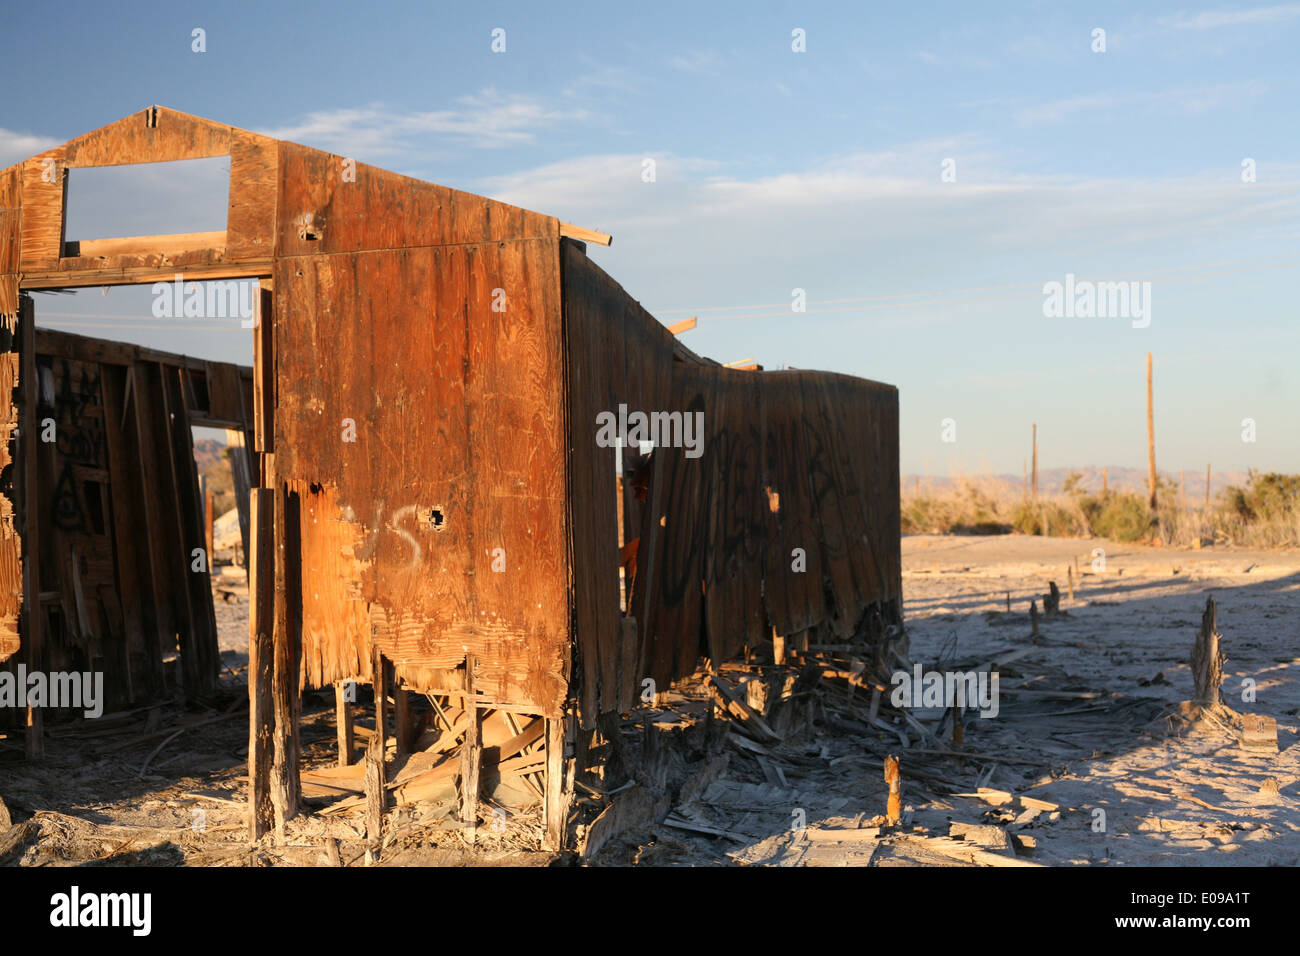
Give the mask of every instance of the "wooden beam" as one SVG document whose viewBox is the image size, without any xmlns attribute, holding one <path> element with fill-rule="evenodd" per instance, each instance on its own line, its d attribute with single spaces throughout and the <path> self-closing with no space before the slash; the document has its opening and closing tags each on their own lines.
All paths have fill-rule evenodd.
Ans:
<svg viewBox="0 0 1300 956">
<path fill-rule="evenodd" d="M 183 586 L 182 600 L 177 602 L 183 616 L 180 622 L 180 657 L 183 689 L 187 698 L 210 691 L 215 675 L 215 621 L 211 603 L 210 554 L 205 556 L 202 571 L 193 568 L 193 549 L 202 544 L 202 536 L 196 464 L 193 457 L 192 439 L 178 370 L 157 365 L 156 380 L 154 368 L 148 370 L 148 379 L 158 381 L 163 411 L 161 419 L 167 465 L 162 468 L 163 492 L 172 503 L 171 514 L 164 524 L 171 527 L 175 552 L 184 561 L 179 581 Z M 208 673 L 209 657 L 214 666 Z"/>
<path fill-rule="evenodd" d="M 410 703 L 408 691 L 403 687 L 394 670 L 391 672 L 394 707 L 394 716 L 397 757 L 403 757 L 409 754 L 411 749 L 410 730 Z"/>
<path fill-rule="evenodd" d="M 342 767 L 351 765 L 354 749 L 354 728 L 352 711 L 346 698 L 346 682 L 336 682 L 335 687 L 337 744 L 338 748 L 338 765 Z"/>
<path fill-rule="evenodd" d="M 252 516 L 249 559 L 250 583 L 249 626 L 250 630 L 248 681 L 250 705 L 248 765 L 250 813 L 250 840 L 258 841 L 275 822 L 270 794 L 274 720 L 273 703 L 274 539 L 274 494 L 271 490 L 258 488 L 251 493 Z"/>
<path fill-rule="evenodd" d="M 240 527 L 245 566 L 249 566 L 249 534 L 250 520 L 249 497 L 252 485 L 251 466 L 246 440 L 246 431 L 242 427 L 226 429 L 227 445 Z"/>
<path fill-rule="evenodd" d="M 26 626 L 24 637 L 27 667 L 31 671 L 40 671 L 43 665 L 41 592 L 39 571 L 41 542 L 37 450 L 39 385 L 36 370 L 35 321 L 33 301 L 28 297 L 20 301 L 20 339 L 21 345 L 19 385 L 22 397 L 21 442 L 22 466 L 20 471 L 22 483 L 24 516 L 23 531 L 23 619 Z M 44 755 L 43 732 L 43 714 L 41 708 L 28 706 L 26 710 L 26 754 L 29 759 L 41 759 Z"/>
<path fill-rule="evenodd" d="M 698 324 L 698 318 L 694 316 L 674 323 L 667 326 L 668 331 L 674 335 L 678 335 L 687 331 L 693 330 Z"/>
<path fill-rule="evenodd" d="M 115 268 L 64 270 L 32 270 L 23 274 L 19 284 L 21 290 L 90 287 L 110 285 L 149 284 L 160 281 L 171 282 L 178 271 L 182 272 L 186 281 L 247 278 L 269 276 L 272 270 L 272 259 L 238 261 L 185 266 L 179 269 L 175 266 L 123 266 Z"/>
<path fill-rule="evenodd" d="M 214 496 L 210 488 L 207 488 L 205 481 L 204 494 L 204 530 L 205 546 L 209 568 L 213 559 L 214 549 Z"/>
<path fill-rule="evenodd" d="M 565 837 L 567 809 L 564 791 L 564 719 L 546 719 L 546 726 L 544 800 L 545 826 L 545 848 L 554 851 L 563 849 Z"/>
<path fill-rule="evenodd" d="M 375 861 L 381 848 L 383 816 L 386 800 L 386 780 L 384 754 L 382 739 L 376 735 L 371 738 L 366 752 L 364 784 L 366 803 L 366 813 L 367 863 Z"/>
<path fill-rule="evenodd" d="M 724 367 L 731 368 L 736 368 L 755 365 L 756 361 L 756 358 L 752 357 L 747 358 L 730 362 L 724 363 Z"/>
<path fill-rule="evenodd" d="M 288 514 L 290 496 L 284 484 L 277 479 L 275 493 L 275 578 L 273 646 L 274 650 L 273 705 L 275 716 L 275 743 L 271 791 L 277 835 L 283 835 L 284 824 L 298 813 L 301 794 L 301 781 L 299 772 L 298 715 L 300 706 L 299 685 L 299 656 L 290 607 L 290 583 L 293 573 L 288 564 L 293 557 L 288 542 L 291 520 Z"/>
<path fill-rule="evenodd" d="M 481 757 L 481 712 L 474 697 L 475 659 L 472 654 L 466 656 L 466 713 L 468 717 L 465 736 L 460 755 L 460 799 L 461 821 L 468 827 L 469 840 L 473 843 L 477 822 L 477 812 Z"/>
<path fill-rule="evenodd" d="M 372 647 L 372 687 L 375 710 L 375 727 L 374 736 L 379 739 L 381 746 L 381 754 L 386 754 L 387 732 L 387 709 L 386 705 L 387 691 L 387 671 L 385 661 L 377 644 Z"/>
<path fill-rule="evenodd" d="M 560 236 L 604 246 L 612 246 L 612 236 L 607 234 L 562 222 L 560 226 Z"/>
<path fill-rule="evenodd" d="M 226 231 L 217 232 L 159 235 L 64 241 L 62 257 L 104 258 L 120 255 L 160 254 L 170 256 L 196 251 L 223 250 L 226 244 Z"/>
<path fill-rule="evenodd" d="M 140 501 L 143 517 L 142 531 L 147 564 L 140 568 L 149 581 L 145 612 L 147 621 L 153 619 L 153 634 L 146 634 L 146 640 L 153 643 L 148 652 L 161 661 L 175 649 L 175 633 L 171 597 L 174 570 L 167 557 L 163 531 L 168 520 L 162 513 L 163 490 L 158 465 L 159 452 L 154 429 L 155 414 L 154 393 L 144 365 L 128 367 L 125 391 L 129 396 L 129 405 L 134 427 L 134 445 L 136 456 L 132 471 L 140 488 Z M 123 408 L 124 429 L 127 408 Z"/>
<path fill-rule="evenodd" d="M 106 445 L 113 530 L 113 546 L 122 611 L 129 672 L 132 678 L 132 698 L 155 699 L 163 695 L 165 682 L 156 630 L 146 627 L 144 603 L 148 600 L 142 575 L 148 573 L 147 546 L 143 539 L 144 520 L 139 499 L 139 475 L 130 452 L 132 432 L 125 420 L 128 374 L 127 368 L 109 364 L 100 367 Z"/>
<path fill-rule="evenodd" d="M 253 403 L 254 451 L 261 453 L 272 453 L 275 398 L 275 371 L 273 359 L 273 292 L 262 287 L 256 300 L 256 322 L 254 330 Z"/>
</svg>

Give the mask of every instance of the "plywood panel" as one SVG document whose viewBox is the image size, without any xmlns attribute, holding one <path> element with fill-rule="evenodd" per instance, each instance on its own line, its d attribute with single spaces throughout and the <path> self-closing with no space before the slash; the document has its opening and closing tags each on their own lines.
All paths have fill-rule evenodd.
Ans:
<svg viewBox="0 0 1300 956">
<path fill-rule="evenodd" d="M 229 363 L 207 362 L 205 366 L 205 375 L 208 397 L 207 418 L 239 422 L 244 421 L 243 400 L 243 388 L 240 367 Z"/>
<path fill-rule="evenodd" d="M 568 353 L 572 514 L 574 548 L 575 618 L 582 673 L 580 680 L 583 724 L 589 728 L 605 706 L 604 684 L 612 678 L 617 684 L 617 662 L 606 658 L 619 630 L 618 558 L 613 450 L 597 446 L 597 415 L 610 409 L 614 379 L 622 380 L 622 367 L 614 370 L 608 338 L 621 335 L 623 310 L 622 293 L 587 261 L 579 245 L 563 241 L 566 345 Z"/>
<path fill-rule="evenodd" d="M 559 225 L 556 219 L 441 186 L 427 183 L 360 163 L 347 165 L 347 158 L 283 142 L 280 153 L 281 181 L 278 208 L 278 254 L 291 256 L 528 238 L 559 239 Z"/>
<path fill-rule="evenodd" d="M 21 243 L 20 260 L 23 271 L 54 267 L 62 251 L 66 177 L 62 146 L 27 159 L 23 164 L 21 191 Z"/>
<path fill-rule="evenodd" d="M 0 275 L 15 273 L 19 264 L 21 167 L 16 165 L 0 171 Z M 0 315 L 17 313 L 17 300 L 6 301 L 0 293 Z M 11 287 L 16 290 L 16 283 Z"/>
<path fill-rule="evenodd" d="M 279 193 L 279 141 L 237 130 L 232 135 L 230 154 L 231 160 L 226 247 L 226 259 L 233 260 L 266 258 L 274 253 L 277 202 Z"/>
<path fill-rule="evenodd" d="M 793 372 L 764 373 L 764 402 L 767 425 L 767 457 L 772 490 L 779 496 L 779 509 L 769 521 L 770 541 L 765 562 L 765 581 L 771 621 L 780 635 L 791 634 L 821 623 L 825 616 L 822 557 L 820 543 L 820 524 L 811 486 L 804 432 L 804 405 L 799 373 Z"/>
<path fill-rule="evenodd" d="M 558 715 L 564 698 L 569 635 L 559 323 L 558 241 L 419 249 L 285 261 L 276 271 L 277 473 L 307 500 L 316 484 L 333 495 L 335 514 L 318 508 L 314 519 L 345 523 L 350 541 L 337 528 L 336 548 L 352 550 L 339 581 L 317 578 L 311 586 L 348 588 L 368 604 L 373 640 L 406 676 L 459 667 L 469 650 L 480 658 L 475 678 L 490 695 Z M 492 312 L 493 289 L 507 289 L 507 313 Z M 318 673 L 323 681 L 352 675 L 328 673 L 331 657 L 321 653 Z M 493 571 L 494 548 L 504 548 L 506 572 Z M 304 544 L 317 559 L 328 544 Z"/>
<path fill-rule="evenodd" d="M 67 145 L 67 159 L 69 167 L 89 167 L 183 160 L 228 155 L 231 151 L 231 128 L 215 122 L 163 107 L 150 107 L 72 140 Z"/>
</svg>

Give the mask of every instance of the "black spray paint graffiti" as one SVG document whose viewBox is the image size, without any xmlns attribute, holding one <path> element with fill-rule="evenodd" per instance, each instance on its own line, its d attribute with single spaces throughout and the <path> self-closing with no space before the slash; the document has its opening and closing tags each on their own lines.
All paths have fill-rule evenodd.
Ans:
<svg viewBox="0 0 1300 956">
<path fill-rule="evenodd" d="M 104 425 L 102 417 L 87 414 L 88 409 L 101 407 L 100 377 L 87 366 L 79 365 L 79 374 L 74 383 L 74 373 L 67 360 L 62 360 L 58 375 L 54 403 L 55 434 L 59 465 L 59 476 L 55 484 L 51 517 L 56 527 L 66 531 L 89 531 L 83 506 L 84 490 L 79 487 L 76 478 L 76 466 L 102 468 L 104 464 Z"/>
</svg>

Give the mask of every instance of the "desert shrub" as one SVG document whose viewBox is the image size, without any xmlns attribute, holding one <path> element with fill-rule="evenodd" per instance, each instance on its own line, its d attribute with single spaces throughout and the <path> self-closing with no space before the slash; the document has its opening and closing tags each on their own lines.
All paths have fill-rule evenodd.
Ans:
<svg viewBox="0 0 1300 956">
<path fill-rule="evenodd" d="M 1156 525 L 1144 499 L 1137 494 L 1108 492 L 1103 494 L 1078 496 L 1077 503 L 1092 534 L 1118 541 L 1133 542 L 1151 537 L 1155 530 Z"/>
<path fill-rule="evenodd" d="M 1017 532 L 1028 535 L 1072 536 L 1088 532 L 1080 512 L 1068 502 L 1061 502 L 1054 499 L 1024 499 L 1016 505 L 1012 515 L 1012 526 Z"/>
</svg>

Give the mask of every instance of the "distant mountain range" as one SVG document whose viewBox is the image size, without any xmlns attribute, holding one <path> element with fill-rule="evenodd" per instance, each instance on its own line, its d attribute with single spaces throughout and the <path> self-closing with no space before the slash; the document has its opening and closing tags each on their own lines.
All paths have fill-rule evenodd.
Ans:
<svg viewBox="0 0 1300 956">
<path fill-rule="evenodd" d="M 226 444 L 210 438 L 199 438 L 194 441 L 194 455 L 198 472 L 203 475 L 214 463 L 225 459 Z"/>
<path fill-rule="evenodd" d="M 940 492 L 954 490 L 963 479 L 994 491 L 1019 494 L 1024 486 L 1024 479 L 1018 475 L 973 475 L 949 477 L 907 475 L 902 478 L 902 491 L 909 493 L 916 489 Z M 1077 486 L 1088 493 L 1100 492 L 1103 482 L 1103 468 L 1099 466 L 1083 466 L 1075 468 L 1039 469 L 1039 493 L 1047 495 L 1063 493 L 1066 480 L 1073 472 L 1081 476 Z M 1107 487 L 1112 491 L 1127 491 L 1145 493 L 1147 489 L 1147 471 L 1143 468 L 1105 466 Z M 1249 473 L 1244 471 L 1212 471 L 1210 486 L 1212 498 L 1231 485 L 1242 487 L 1249 481 Z M 1205 492 L 1205 471 L 1194 472 L 1189 470 L 1186 474 L 1186 492 L 1190 501 L 1204 500 Z M 1158 475 L 1176 490 L 1180 486 L 1180 473 L 1158 470 Z"/>
</svg>

